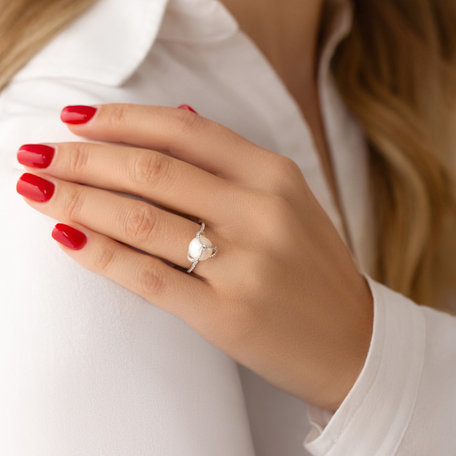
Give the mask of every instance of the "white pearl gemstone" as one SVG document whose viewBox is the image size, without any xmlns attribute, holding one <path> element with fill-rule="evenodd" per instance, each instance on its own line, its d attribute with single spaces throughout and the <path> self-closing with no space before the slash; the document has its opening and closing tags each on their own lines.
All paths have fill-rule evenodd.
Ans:
<svg viewBox="0 0 456 456">
<path fill-rule="evenodd" d="M 194 260 L 198 259 L 201 254 L 200 261 L 204 260 L 208 258 L 212 255 L 213 249 L 203 249 L 202 244 L 208 246 L 212 245 L 211 241 L 204 236 L 205 235 L 200 235 L 200 240 L 196 237 L 190 242 L 188 252 L 190 257 Z"/>
</svg>

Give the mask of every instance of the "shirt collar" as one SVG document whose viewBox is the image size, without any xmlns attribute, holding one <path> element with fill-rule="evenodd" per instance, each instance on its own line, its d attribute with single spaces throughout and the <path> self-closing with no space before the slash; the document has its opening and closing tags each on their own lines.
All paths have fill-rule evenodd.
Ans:
<svg viewBox="0 0 456 456">
<path fill-rule="evenodd" d="M 353 18 L 353 8 L 351 0 L 326 0 L 324 4 L 323 17 L 322 21 L 323 33 L 321 37 L 319 66 L 321 71 L 325 72 L 329 71 L 329 64 L 337 47 L 350 31 L 352 26 Z"/>
<path fill-rule="evenodd" d="M 70 24 L 56 36 L 17 73 L 14 79 L 19 80 L 41 77 L 49 77 L 85 80 L 113 86 L 120 86 L 130 77 L 143 60 L 156 39 L 160 40 L 181 42 L 196 45 L 227 39 L 238 31 L 240 25 L 219 0 L 128 0 L 100 0 L 87 11 Z M 337 45 L 350 29 L 352 13 L 351 0 L 325 0 L 325 33 L 320 55 L 320 68 L 327 67 Z"/>
<path fill-rule="evenodd" d="M 190 44 L 202 44 L 227 39 L 236 33 L 239 29 L 239 25 L 235 19 L 220 1 L 216 0 L 169 0 L 163 22 L 158 34 L 158 39 L 162 40 L 179 42 Z"/>
<path fill-rule="evenodd" d="M 66 78 L 91 81 L 106 85 L 118 86 L 127 80 L 145 57 L 157 35 L 168 0 L 100 0 L 59 33 L 18 72 L 14 79 L 19 80 L 41 77 Z"/>
</svg>

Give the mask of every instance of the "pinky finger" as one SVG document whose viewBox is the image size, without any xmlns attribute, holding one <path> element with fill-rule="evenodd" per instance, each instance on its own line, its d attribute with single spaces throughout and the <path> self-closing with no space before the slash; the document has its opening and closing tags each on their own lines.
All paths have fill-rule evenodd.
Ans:
<svg viewBox="0 0 456 456">
<path fill-rule="evenodd" d="M 132 248 L 109 237 L 79 225 L 74 224 L 77 228 L 61 223 L 57 223 L 52 233 L 52 237 L 58 241 L 62 250 L 85 268 L 105 276 L 144 298 L 151 303 L 184 320 L 188 323 L 193 319 L 201 319 L 200 313 L 204 311 L 204 304 L 210 301 L 211 286 L 206 282 L 192 275 L 175 268 L 158 258 L 138 252 Z"/>
</svg>

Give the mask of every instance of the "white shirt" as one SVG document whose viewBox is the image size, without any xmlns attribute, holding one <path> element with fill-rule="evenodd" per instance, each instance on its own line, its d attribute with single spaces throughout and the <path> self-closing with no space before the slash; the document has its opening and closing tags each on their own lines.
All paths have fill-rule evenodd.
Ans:
<svg viewBox="0 0 456 456">
<path fill-rule="evenodd" d="M 219 351 L 181 321 L 105 277 L 86 270 L 63 253 L 49 234 L 57 221 L 30 208 L 15 191 L 15 183 L 24 170 L 15 158 L 18 147 L 23 143 L 85 140 L 70 133 L 58 118 L 64 105 L 121 102 L 175 106 L 186 102 L 204 116 L 213 119 L 267 149 L 290 157 L 299 165 L 311 189 L 344 239 L 341 220 L 326 182 L 311 133 L 297 105 L 268 61 L 219 1 L 210 0 L 102 0 L 55 37 L 27 63 L 0 94 L 0 186 L 1 196 L 0 254 L 0 454 L 7 456 L 138 456 L 142 455 L 189 456 L 293 456 L 304 455 L 353 456 L 392 456 L 447 455 L 456 453 L 456 317 L 417 304 L 372 279 L 369 275 L 373 258 L 370 196 L 367 187 L 366 144 L 361 130 L 344 105 L 335 86 L 329 66 L 335 47 L 350 29 L 352 14 L 348 0 L 329 0 L 333 15 L 319 64 L 319 87 L 325 127 L 356 262 L 368 279 L 374 299 L 374 322 L 372 340 L 363 370 L 339 409 L 333 414 L 313 406 L 272 386 Z"/>
</svg>

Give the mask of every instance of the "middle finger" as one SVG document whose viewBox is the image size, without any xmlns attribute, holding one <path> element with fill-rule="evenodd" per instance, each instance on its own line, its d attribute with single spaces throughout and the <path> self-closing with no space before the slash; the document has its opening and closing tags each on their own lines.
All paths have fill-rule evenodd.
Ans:
<svg viewBox="0 0 456 456">
<path fill-rule="evenodd" d="M 136 195 L 170 209 L 202 219 L 209 224 L 213 223 L 222 224 L 232 221 L 233 217 L 240 215 L 238 211 L 240 194 L 247 190 L 227 180 L 186 162 L 157 151 L 119 145 L 82 142 L 65 142 L 61 143 L 29 144 L 21 146 L 18 152 L 18 161 L 27 167 L 33 154 L 47 153 L 51 156 L 50 163 L 38 171 L 66 180 L 130 194 Z"/>
</svg>

